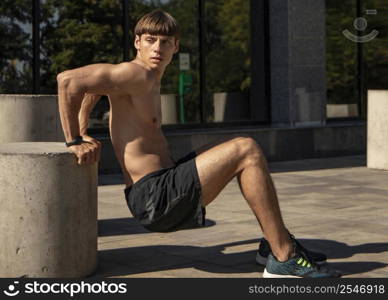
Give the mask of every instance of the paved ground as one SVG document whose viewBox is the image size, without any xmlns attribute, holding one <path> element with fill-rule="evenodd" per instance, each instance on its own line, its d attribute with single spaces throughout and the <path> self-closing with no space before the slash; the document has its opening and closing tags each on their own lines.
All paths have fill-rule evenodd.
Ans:
<svg viewBox="0 0 388 300">
<path fill-rule="evenodd" d="M 327 252 L 330 265 L 345 273 L 345 277 L 388 277 L 388 171 L 371 170 L 365 167 L 365 156 L 335 158 L 276 163 L 270 165 L 277 189 L 284 218 L 289 229 L 305 246 Z M 255 264 L 255 258 L 258 241 L 262 234 L 254 217 L 240 193 L 237 182 L 233 180 L 207 209 L 207 228 L 160 234 L 147 232 L 131 216 L 124 199 L 123 188 L 119 176 L 101 176 L 99 190 L 99 268 L 94 276 L 105 277 L 261 277 L 264 268 Z"/>
</svg>

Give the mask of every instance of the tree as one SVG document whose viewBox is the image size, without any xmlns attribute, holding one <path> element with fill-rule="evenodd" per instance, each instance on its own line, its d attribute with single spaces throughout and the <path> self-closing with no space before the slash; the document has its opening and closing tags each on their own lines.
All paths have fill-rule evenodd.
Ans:
<svg viewBox="0 0 388 300">
<path fill-rule="evenodd" d="M 122 23 L 122 10 L 120 1 L 110 0 L 103 0 L 99 1 L 93 0 L 47 0 L 42 5 L 41 42 L 42 40 L 41 55 L 41 90 L 44 92 L 56 92 L 56 74 L 66 69 L 74 68 L 93 63 L 117 63 L 121 61 L 123 53 L 122 42 L 123 38 Z"/>
<path fill-rule="evenodd" d="M 345 38 L 342 33 L 343 30 L 351 27 L 356 16 L 356 8 L 354 0 L 345 0 L 340 2 L 333 0 L 328 0 L 326 3 L 326 25 L 327 33 L 326 40 L 327 50 L 326 54 L 327 80 L 327 87 L 328 103 L 355 103 L 357 95 L 357 44 Z"/>
<path fill-rule="evenodd" d="M 209 23 L 207 28 L 209 39 L 209 49 L 207 61 L 209 90 L 213 92 L 234 91 L 245 91 L 249 89 L 250 83 L 250 22 L 249 1 L 245 0 L 221 0 L 209 2 L 207 11 Z"/>
<path fill-rule="evenodd" d="M 2 45 L 0 48 L 0 93 L 29 93 L 32 89 L 32 72 L 31 68 L 32 52 L 32 37 L 29 31 L 31 24 L 31 3 L 27 0 L 2 0 L 0 3 L 0 34 Z"/>
<path fill-rule="evenodd" d="M 364 44 L 364 60 L 366 75 L 366 89 L 388 89 L 388 32 L 387 23 L 388 3 L 384 0 L 369 0 L 364 5 L 365 10 L 373 8 L 377 10 L 377 15 L 370 15 L 366 17 L 368 24 L 368 33 L 374 29 L 378 31 L 379 33 L 377 37 L 369 42 Z"/>
</svg>

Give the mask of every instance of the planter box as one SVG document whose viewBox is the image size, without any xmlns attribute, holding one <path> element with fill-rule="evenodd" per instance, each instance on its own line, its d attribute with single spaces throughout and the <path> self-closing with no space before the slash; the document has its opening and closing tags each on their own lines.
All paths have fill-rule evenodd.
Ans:
<svg viewBox="0 0 388 300">
<path fill-rule="evenodd" d="M 161 106 L 162 120 L 162 124 L 174 124 L 178 123 L 177 110 L 177 104 L 176 95 L 174 94 L 162 94 L 161 97 Z"/>
<path fill-rule="evenodd" d="M 236 121 L 241 120 L 249 120 L 250 116 L 249 109 L 249 98 L 245 97 L 244 93 L 238 92 L 232 92 L 228 93 L 214 93 L 213 97 L 214 111 L 214 122 Z"/>
<path fill-rule="evenodd" d="M 358 105 L 356 104 L 327 104 L 326 109 L 327 107 L 327 118 L 351 117 L 357 117 L 359 114 L 358 109 Z"/>
</svg>

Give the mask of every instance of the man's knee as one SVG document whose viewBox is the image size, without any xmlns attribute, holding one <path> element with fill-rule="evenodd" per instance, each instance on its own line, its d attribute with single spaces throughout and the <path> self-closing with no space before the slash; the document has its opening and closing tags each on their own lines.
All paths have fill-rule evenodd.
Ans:
<svg viewBox="0 0 388 300">
<path fill-rule="evenodd" d="M 234 141 L 239 149 L 239 153 L 246 158 L 260 159 L 264 158 L 264 155 L 262 150 L 258 143 L 252 138 L 248 136 L 240 136 L 236 138 L 235 137 Z"/>
</svg>

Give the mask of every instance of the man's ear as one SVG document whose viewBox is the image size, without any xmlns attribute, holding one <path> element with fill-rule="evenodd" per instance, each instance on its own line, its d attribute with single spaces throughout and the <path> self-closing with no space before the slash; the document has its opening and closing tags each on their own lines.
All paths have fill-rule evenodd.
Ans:
<svg viewBox="0 0 388 300">
<path fill-rule="evenodd" d="M 179 50 L 179 39 L 176 39 L 175 42 L 175 47 L 174 54 L 178 52 Z"/>
<path fill-rule="evenodd" d="M 134 45 L 137 50 L 141 49 L 140 48 L 140 44 L 141 36 L 137 35 L 135 37 Z"/>
</svg>

